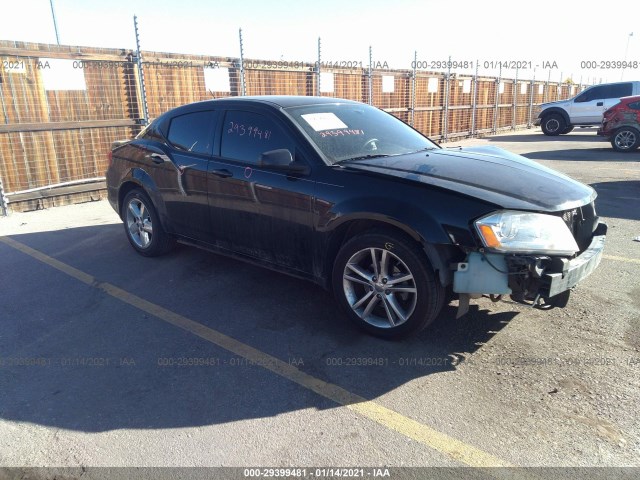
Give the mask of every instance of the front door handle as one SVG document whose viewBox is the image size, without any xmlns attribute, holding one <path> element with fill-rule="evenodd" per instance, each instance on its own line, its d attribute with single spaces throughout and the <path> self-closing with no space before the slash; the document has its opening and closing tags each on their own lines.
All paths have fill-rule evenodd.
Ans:
<svg viewBox="0 0 640 480">
<path fill-rule="evenodd" d="M 211 170 L 210 173 L 219 177 L 224 178 L 232 177 L 234 175 L 229 170 L 225 169 L 218 169 L 216 170 Z"/>
<path fill-rule="evenodd" d="M 595 105 L 599 106 L 603 106 L 603 102 L 597 102 L 597 104 Z"/>
</svg>

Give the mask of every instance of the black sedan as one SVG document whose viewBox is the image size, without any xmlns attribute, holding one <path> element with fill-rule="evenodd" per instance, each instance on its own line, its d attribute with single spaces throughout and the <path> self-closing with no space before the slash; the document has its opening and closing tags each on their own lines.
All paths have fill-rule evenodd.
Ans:
<svg viewBox="0 0 640 480">
<path fill-rule="evenodd" d="M 523 157 L 492 147 L 444 149 L 390 114 L 354 101 L 315 97 L 262 96 L 212 100 L 179 107 L 156 119 L 133 140 L 114 143 L 107 173 L 108 199 L 123 220 L 126 234 L 133 248 L 145 257 L 164 254 L 178 241 L 249 261 L 318 283 L 333 291 L 338 302 L 357 325 L 376 336 L 397 337 L 415 333 L 435 320 L 447 300 L 459 298 L 459 314 L 464 314 L 472 297 L 510 295 L 515 300 L 544 308 L 566 305 L 571 289 L 598 266 L 603 250 L 607 227 L 595 215 L 595 190 Z"/>
</svg>

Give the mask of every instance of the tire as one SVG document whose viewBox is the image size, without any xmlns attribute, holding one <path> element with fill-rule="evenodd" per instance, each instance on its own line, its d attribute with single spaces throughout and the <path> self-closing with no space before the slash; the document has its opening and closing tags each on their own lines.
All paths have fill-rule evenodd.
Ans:
<svg viewBox="0 0 640 480">
<path fill-rule="evenodd" d="M 141 189 L 134 189 L 125 196 L 122 209 L 122 216 L 125 232 L 129 241 L 134 249 L 141 255 L 149 257 L 158 256 L 166 253 L 172 249 L 175 245 L 175 240 L 163 230 L 155 208 L 148 196 Z"/>
<path fill-rule="evenodd" d="M 614 149 L 619 152 L 630 152 L 636 150 L 640 144 L 640 132 L 632 127 L 623 127 L 618 129 L 611 138 L 611 144 Z"/>
<path fill-rule="evenodd" d="M 541 126 L 542 130 L 545 135 L 551 136 L 555 136 L 559 135 L 564 132 L 567 127 L 566 123 L 561 115 L 553 113 L 546 116 L 542 119 Z"/>
<path fill-rule="evenodd" d="M 567 126 L 562 132 L 562 134 L 567 134 L 574 130 L 574 126 Z"/>
<path fill-rule="evenodd" d="M 349 240 L 340 250 L 335 260 L 332 275 L 332 284 L 335 298 L 352 322 L 361 329 L 375 336 L 390 339 L 402 338 L 417 333 L 435 320 L 443 307 L 445 292 L 420 246 L 409 238 L 393 231 L 375 230 L 357 236 Z"/>
</svg>

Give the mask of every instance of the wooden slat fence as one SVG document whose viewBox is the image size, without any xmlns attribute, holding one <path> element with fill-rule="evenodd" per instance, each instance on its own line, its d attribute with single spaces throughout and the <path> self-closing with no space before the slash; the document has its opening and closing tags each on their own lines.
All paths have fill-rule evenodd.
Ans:
<svg viewBox="0 0 640 480">
<path fill-rule="evenodd" d="M 386 110 L 434 139 L 446 139 L 531 125 L 534 105 L 572 96 L 580 90 L 575 86 L 547 82 L 405 70 L 325 67 L 314 62 L 294 64 L 247 59 L 241 64 L 240 58 L 143 52 L 144 94 L 134 51 L 119 49 L 105 49 L 0 41 L 0 183 L 13 211 L 41 208 L 70 201 L 84 201 L 104 196 L 104 173 L 107 166 L 107 153 L 113 140 L 133 137 L 145 125 L 143 98 L 145 93 L 151 119 L 176 106 L 191 102 L 237 95 L 320 95 L 362 101 Z M 73 185 L 78 185 L 75 198 Z"/>
</svg>

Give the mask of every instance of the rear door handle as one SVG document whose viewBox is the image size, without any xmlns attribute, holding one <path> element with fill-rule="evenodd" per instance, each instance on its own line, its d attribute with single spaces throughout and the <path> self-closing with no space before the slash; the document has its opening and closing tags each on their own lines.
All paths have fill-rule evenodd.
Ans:
<svg viewBox="0 0 640 480">
<path fill-rule="evenodd" d="M 218 169 L 216 170 L 211 170 L 210 173 L 219 177 L 224 178 L 232 177 L 234 175 L 229 170 L 225 169 Z"/>
<path fill-rule="evenodd" d="M 595 105 L 599 106 L 603 106 L 603 102 L 597 102 L 597 104 Z"/>
<path fill-rule="evenodd" d="M 154 164 L 161 164 L 170 160 L 166 155 L 157 153 L 153 153 L 146 156 L 151 159 Z"/>
</svg>

